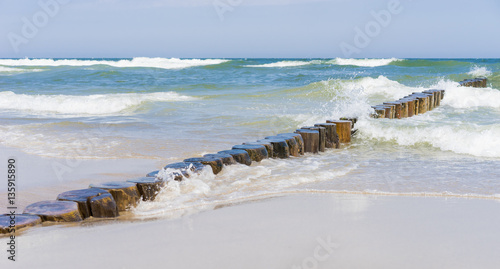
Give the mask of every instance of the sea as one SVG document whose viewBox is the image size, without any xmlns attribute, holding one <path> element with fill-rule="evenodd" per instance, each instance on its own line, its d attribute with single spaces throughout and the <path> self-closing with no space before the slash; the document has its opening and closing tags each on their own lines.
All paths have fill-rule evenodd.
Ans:
<svg viewBox="0 0 500 269">
<path fill-rule="evenodd" d="M 54 193 L 80 188 L 83 182 L 123 181 L 147 174 L 168 164 L 228 149 L 236 145 L 342 117 L 358 117 L 352 142 L 337 149 L 328 149 L 324 152 L 285 159 L 267 159 L 249 166 L 241 165 L 226 166 L 218 176 L 206 169 L 182 182 L 170 181 L 154 201 L 141 203 L 129 212 L 132 219 L 172 218 L 228 205 L 298 193 L 345 193 L 366 195 L 456 197 L 500 200 L 500 59 L 405 59 L 401 58 L 357 59 L 332 58 L 327 59 L 191 59 L 135 57 L 119 59 L 77 58 L 73 59 L 0 59 L 0 142 L 2 162 L 6 165 L 13 152 L 18 152 L 19 174 L 19 199 L 37 198 L 46 200 L 55 199 Z M 440 107 L 421 115 L 403 119 L 370 119 L 371 106 L 398 99 L 413 92 L 419 92 L 428 89 L 445 89 L 446 93 Z M 485 76 L 489 80 L 486 88 L 460 87 L 459 80 Z M 27 159 L 43 160 L 43 167 L 29 164 Z M 6 193 L 6 183 L 0 185 L 0 193 Z M 77 173 L 83 168 L 87 174 Z"/>
</svg>

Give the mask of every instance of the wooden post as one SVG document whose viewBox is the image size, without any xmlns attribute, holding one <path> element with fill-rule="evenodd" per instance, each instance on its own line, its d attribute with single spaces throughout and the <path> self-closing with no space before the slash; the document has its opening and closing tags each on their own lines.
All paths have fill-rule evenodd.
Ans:
<svg viewBox="0 0 500 269">
<path fill-rule="evenodd" d="M 304 152 L 317 153 L 319 152 L 319 138 L 320 136 L 319 131 L 315 130 L 303 129 L 299 129 L 295 132 L 301 135 L 304 142 Z"/>
<path fill-rule="evenodd" d="M 401 104 L 398 102 L 384 102 L 383 105 L 388 105 L 393 107 L 394 111 L 393 118 L 396 119 L 400 119 L 401 117 Z"/>
<path fill-rule="evenodd" d="M 351 121 L 339 120 L 327 120 L 327 123 L 336 123 L 337 133 L 339 136 L 340 143 L 350 143 L 351 141 L 351 126 L 352 122 Z"/>
<path fill-rule="evenodd" d="M 36 215 L 20 214 L 15 213 L 17 214 L 13 215 L 15 216 L 15 231 L 17 232 L 22 229 L 38 225 L 42 223 L 42 221 L 40 217 Z M 11 224 L 12 218 L 11 220 L 11 215 L 7 214 L 3 214 L 5 215 L 0 215 L 0 234 L 7 234 L 11 232 L 11 228 L 12 228 Z"/>
<path fill-rule="evenodd" d="M 324 152 L 326 147 L 326 129 L 325 127 L 317 126 L 319 127 L 311 126 L 306 126 L 308 127 L 303 127 L 300 129 L 306 129 L 315 130 L 319 132 L 319 150 L 320 152 Z"/>
<path fill-rule="evenodd" d="M 83 220 L 83 217 L 79 209 L 78 203 L 71 201 L 41 201 L 27 206 L 22 214 L 36 215 L 40 217 L 44 223 L 46 221 L 63 222 L 75 222 Z"/>
<path fill-rule="evenodd" d="M 277 136 L 284 137 L 292 137 L 295 139 L 298 146 L 298 149 L 299 155 L 303 155 L 304 153 L 304 142 L 301 135 L 296 133 L 282 133 L 277 135 Z"/>
<path fill-rule="evenodd" d="M 166 182 L 165 181 L 154 178 L 148 177 L 143 177 L 141 178 L 133 179 L 126 181 L 135 184 L 143 201 L 154 201 L 157 195 L 166 184 Z"/>
<path fill-rule="evenodd" d="M 264 159 L 268 158 L 268 153 L 265 147 L 260 145 L 236 145 L 231 148 L 233 149 L 239 149 L 247 151 L 247 152 L 252 160 L 253 161 L 259 162 Z"/>
<path fill-rule="evenodd" d="M 374 114 L 373 112 L 370 116 L 373 118 L 385 118 L 385 108 L 382 106 L 372 106 L 373 110 L 374 108 Z"/>
<path fill-rule="evenodd" d="M 131 207 L 133 207 L 138 203 L 140 199 L 140 195 L 138 190 L 135 184 L 126 182 L 108 182 L 104 183 L 96 184 L 92 184 L 88 187 L 106 190 L 112 195 L 117 205 L 118 211 L 124 211 Z"/>
<path fill-rule="evenodd" d="M 339 137 L 337 133 L 337 129 L 336 124 L 332 123 L 318 123 L 320 124 L 315 124 L 315 126 L 324 127 L 326 131 L 326 138 L 325 147 L 328 148 L 340 148 L 340 144 Z M 385 113 L 384 109 L 381 110 Z"/>
<path fill-rule="evenodd" d="M 189 158 L 184 160 L 183 162 L 192 163 L 201 163 L 204 165 L 210 165 L 214 174 L 217 174 L 221 172 L 223 168 L 223 162 L 221 158 L 211 157 L 197 157 L 195 158 Z"/>
<path fill-rule="evenodd" d="M 228 154 L 220 153 L 216 153 L 218 154 L 207 154 L 202 157 L 216 158 L 220 158 L 223 162 L 224 165 L 231 165 L 236 164 L 236 162 L 233 157 L 232 155 Z"/>
<path fill-rule="evenodd" d="M 61 193 L 57 196 L 57 200 L 62 201 L 72 201 L 78 203 L 79 209 L 81 213 L 83 218 L 87 218 L 91 216 L 97 218 L 101 218 L 116 217 L 119 215 L 116 203 L 111 195 L 108 191 L 102 189 L 92 188 L 87 188 L 89 189 L 74 190 Z"/>
<path fill-rule="evenodd" d="M 236 162 L 249 166 L 251 165 L 252 161 L 247 151 L 243 150 L 227 150 L 223 151 L 219 151 L 218 153 L 225 153 L 229 154 L 233 157 Z"/>
<path fill-rule="evenodd" d="M 411 117 L 415 115 L 415 99 L 413 98 L 402 98 L 400 100 L 406 103 L 407 109 L 406 107 L 407 112 L 406 117 Z"/>
<path fill-rule="evenodd" d="M 266 141 L 268 139 L 274 140 L 272 139 L 280 140 L 284 139 L 286 142 L 288 146 L 289 150 L 289 155 L 291 156 L 298 157 L 300 156 L 299 149 L 300 151 L 299 146 L 295 137 L 287 136 L 282 136 L 276 135 L 278 136 L 271 136 L 265 137 Z"/>
<path fill-rule="evenodd" d="M 173 171 L 171 175 L 173 179 L 177 181 L 181 181 L 185 178 L 189 178 L 190 175 L 189 175 L 188 171 L 192 172 L 197 173 L 204 169 L 205 165 L 201 163 L 197 162 L 179 162 L 175 163 L 169 164 L 164 167 L 164 169 L 172 169 L 177 171 Z M 155 171 L 146 175 L 146 177 L 156 177 L 159 171 Z"/>
<path fill-rule="evenodd" d="M 284 158 L 289 158 L 290 154 L 290 149 L 285 138 L 281 137 L 281 138 L 268 138 L 261 140 L 257 141 L 260 142 L 266 142 L 271 144 L 273 153 L 272 153 L 275 158 L 286 159 Z"/>
</svg>

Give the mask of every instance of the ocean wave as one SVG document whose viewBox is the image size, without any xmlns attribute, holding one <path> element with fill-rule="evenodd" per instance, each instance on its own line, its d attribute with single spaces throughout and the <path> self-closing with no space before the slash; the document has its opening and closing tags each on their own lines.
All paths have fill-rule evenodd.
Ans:
<svg viewBox="0 0 500 269">
<path fill-rule="evenodd" d="M 130 60 L 127 59 L 115 61 L 109 60 L 90 60 L 68 59 L 0 59 L 0 65 L 9 66 L 82 66 L 105 65 L 116 67 L 146 67 L 168 69 L 178 69 L 201 66 L 215 65 L 227 62 L 230 60 L 216 59 L 189 59 L 167 58 L 159 58 L 137 57 Z"/>
<path fill-rule="evenodd" d="M 10 91 L 0 92 L 0 109 L 21 111 L 25 112 L 38 114 L 43 113 L 53 113 L 77 115 L 104 115 L 122 112 L 140 105 L 146 102 L 163 102 L 186 101 L 194 100 L 194 97 L 181 95 L 175 92 L 160 92 L 140 94 L 136 93 L 108 94 L 102 94 L 82 96 L 64 95 L 38 95 L 16 94 Z"/>
<path fill-rule="evenodd" d="M 309 62 L 303 61 L 279 61 L 281 62 L 277 62 L 259 65 L 246 65 L 246 67 L 261 67 L 274 68 L 279 67 L 277 68 L 287 67 L 291 67 L 309 65 L 313 63 L 314 62 L 307 61 Z"/>
<path fill-rule="evenodd" d="M 358 122 L 357 126 L 360 131 L 361 138 L 371 138 L 386 141 L 393 141 L 401 145 L 412 146 L 421 143 L 426 143 L 442 150 L 447 150 L 462 154 L 468 154 L 481 157 L 500 157 L 500 124 L 478 125 L 473 122 L 443 121 L 436 121 L 430 118 L 424 117 L 416 117 L 401 121 L 391 121 L 389 125 L 386 121 L 376 120 L 363 120 Z"/>
<path fill-rule="evenodd" d="M 14 73 L 19 73 L 32 72 L 36 72 L 43 71 L 43 69 L 30 69 L 14 68 L 2 66 L 0 66 L 0 74 L 3 73 L 11 74 Z"/>
<path fill-rule="evenodd" d="M 442 80 L 432 87 L 434 88 L 445 89 L 445 97 L 441 104 L 449 106 L 456 108 L 471 108 L 473 109 L 481 107 L 500 108 L 500 91 L 495 89 L 487 88 L 461 87 L 457 82 L 445 80 Z"/>
<path fill-rule="evenodd" d="M 385 58 L 379 59 L 367 59 L 369 58 L 361 59 L 356 59 L 352 58 L 348 59 L 342 58 L 337 58 L 331 61 L 332 64 L 341 65 L 347 65 L 365 67 L 376 67 L 388 65 L 394 62 L 401 61 L 403 60 L 401 59 L 394 58 L 384 59 Z"/>
<path fill-rule="evenodd" d="M 493 74 L 492 73 L 492 72 L 485 67 L 483 67 L 475 66 L 471 68 L 471 70 L 466 74 L 468 74 L 475 77 L 487 77 Z"/>
</svg>

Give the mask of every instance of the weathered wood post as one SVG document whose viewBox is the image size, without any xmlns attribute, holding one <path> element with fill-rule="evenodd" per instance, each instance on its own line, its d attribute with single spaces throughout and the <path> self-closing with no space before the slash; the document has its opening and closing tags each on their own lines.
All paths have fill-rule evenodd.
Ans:
<svg viewBox="0 0 500 269">
<path fill-rule="evenodd" d="M 260 142 L 266 142 L 271 144 L 272 146 L 272 154 L 275 158 L 286 159 L 284 158 L 289 158 L 290 154 L 290 149 L 288 144 L 284 137 L 278 138 L 274 137 L 270 137 L 262 140 L 257 141 Z"/>
<path fill-rule="evenodd" d="M 236 145 L 231 148 L 233 149 L 239 149 L 247 151 L 247 152 L 252 160 L 253 161 L 259 162 L 263 160 L 264 159 L 268 158 L 268 153 L 265 147 L 261 145 Z"/>
<path fill-rule="evenodd" d="M 319 131 L 315 130 L 303 129 L 299 129 L 295 132 L 301 135 L 304 142 L 304 152 L 314 153 L 318 153 L 319 151 L 319 138 L 320 136 Z"/>
<path fill-rule="evenodd" d="M 274 149 L 272 143 L 271 143 L 268 141 L 263 140 L 259 140 L 255 142 L 244 142 L 243 145 L 261 145 L 265 147 L 267 151 L 268 155 L 268 158 L 276 158 L 278 157 L 274 156 Z"/>
<path fill-rule="evenodd" d="M 251 165 L 252 161 L 247 151 L 243 150 L 223 150 L 225 151 L 220 151 L 217 153 L 222 153 L 229 154 L 233 157 L 236 162 L 249 166 Z"/>
<path fill-rule="evenodd" d="M 17 214 L 13 215 L 15 219 L 11 219 L 12 215 L 6 214 L 3 215 L 0 215 L 0 234 L 6 234 L 10 233 L 12 227 L 14 227 L 10 225 L 15 224 L 15 228 L 16 232 L 22 229 L 38 225 L 42 223 L 42 221 L 40 217 L 36 215 L 22 214 Z"/>
<path fill-rule="evenodd" d="M 372 106 L 372 108 L 373 108 L 375 112 L 370 116 L 373 118 L 385 118 L 385 111 L 386 111 L 384 107 L 382 106 Z"/>
<path fill-rule="evenodd" d="M 112 195 L 115 202 L 119 211 L 124 211 L 131 207 L 136 206 L 140 199 L 140 195 L 138 190 L 135 184 L 127 182 L 105 182 L 107 183 L 90 184 L 89 188 L 94 188 L 106 190 Z"/>
<path fill-rule="evenodd" d="M 68 191 L 62 193 L 57 196 L 57 200 L 62 201 L 72 201 L 78 203 L 78 206 L 83 218 L 87 218 L 91 216 L 97 218 L 105 218 L 116 217 L 119 215 L 117 205 L 114 199 L 111 194 L 107 191 L 102 189 L 92 188 L 87 188 L 89 189 L 84 189 Z"/>
<path fill-rule="evenodd" d="M 85 218 L 81 214 L 78 203 L 71 201 L 43 201 L 34 203 L 27 206 L 22 214 L 36 215 L 41 218 L 43 222 L 49 221 L 60 222 L 74 222 L 81 221 Z"/>
<path fill-rule="evenodd" d="M 319 150 L 320 152 L 324 152 L 325 151 L 326 143 L 326 129 L 325 127 L 317 126 L 319 127 L 311 126 L 308 126 L 300 128 L 302 129 L 306 129 L 315 130 L 319 132 Z"/>
<path fill-rule="evenodd" d="M 328 148 L 340 148 L 340 142 L 339 137 L 337 133 L 337 128 L 335 123 L 318 123 L 320 124 L 315 124 L 315 126 L 324 127 L 326 131 L 326 138 L 325 147 Z M 385 114 L 385 110 L 381 110 L 384 111 Z"/>
<path fill-rule="evenodd" d="M 143 177 L 141 178 L 133 179 L 126 181 L 135 184 L 143 201 L 153 201 L 161 190 L 166 184 L 166 182 L 165 181 L 150 177 Z"/>
<path fill-rule="evenodd" d="M 298 157 L 300 156 L 299 149 L 300 151 L 299 146 L 295 137 L 287 136 L 281 136 L 277 135 L 275 136 L 271 136 L 265 137 L 265 140 L 269 140 L 267 139 L 274 140 L 285 140 L 288 146 L 289 150 L 289 155 L 291 156 Z"/>
<path fill-rule="evenodd" d="M 205 165 L 209 165 L 211 167 L 214 174 L 217 174 L 221 172 L 223 168 L 223 162 L 221 158 L 211 157 L 197 157 L 193 158 L 189 158 L 182 161 L 184 162 L 191 163 L 201 163 Z"/>
<path fill-rule="evenodd" d="M 296 133 L 282 133 L 277 135 L 277 136 L 284 137 L 292 137 L 295 139 L 298 146 L 298 149 L 299 155 L 303 155 L 304 153 L 304 142 L 301 135 Z"/>
<path fill-rule="evenodd" d="M 351 141 L 351 126 L 352 122 L 351 121 L 341 120 L 327 120 L 327 123 L 332 123 L 336 124 L 337 132 L 337 133 L 339 137 L 340 143 L 350 143 Z"/>
<path fill-rule="evenodd" d="M 397 119 L 401 119 L 402 111 L 402 106 L 400 102 L 386 102 L 382 103 L 385 105 L 389 105 L 394 106 L 394 112 L 395 110 L 394 118 Z"/>
<path fill-rule="evenodd" d="M 216 154 L 206 154 L 202 157 L 215 158 L 220 158 L 222 161 L 224 165 L 231 165 L 236 164 L 236 162 L 233 157 L 233 156 L 229 154 L 218 153 Z"/>
</svg>

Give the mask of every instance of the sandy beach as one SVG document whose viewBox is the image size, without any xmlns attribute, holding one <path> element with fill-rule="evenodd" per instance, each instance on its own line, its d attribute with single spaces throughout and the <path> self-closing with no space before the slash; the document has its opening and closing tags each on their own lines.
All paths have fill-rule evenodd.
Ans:
<svg viewBox="0 0 500 269">
<path fill-rule="evenodd" d="M 134 222 L 93 223 L 74 227 L 50 226 L 26 231 L 18 240 L 19 260 L 12 268 L 54 267 L 67 268 L 111 267 L 116 268 L 161 267 L 170 268 L 497 268 L 500 234 L 497 227 L 500 222 L 500 203 L 495 200 L 431 197 L 405 197 L 337 194 L 313 194 L 303 193 L 232 205 L 175 219 L 162 219 Z M 2 238 L 0 242 L 4 245 L 6 239 Z M 2 266 L 7 264 L 5 260 L 1 260 Z"/>
</svg>

